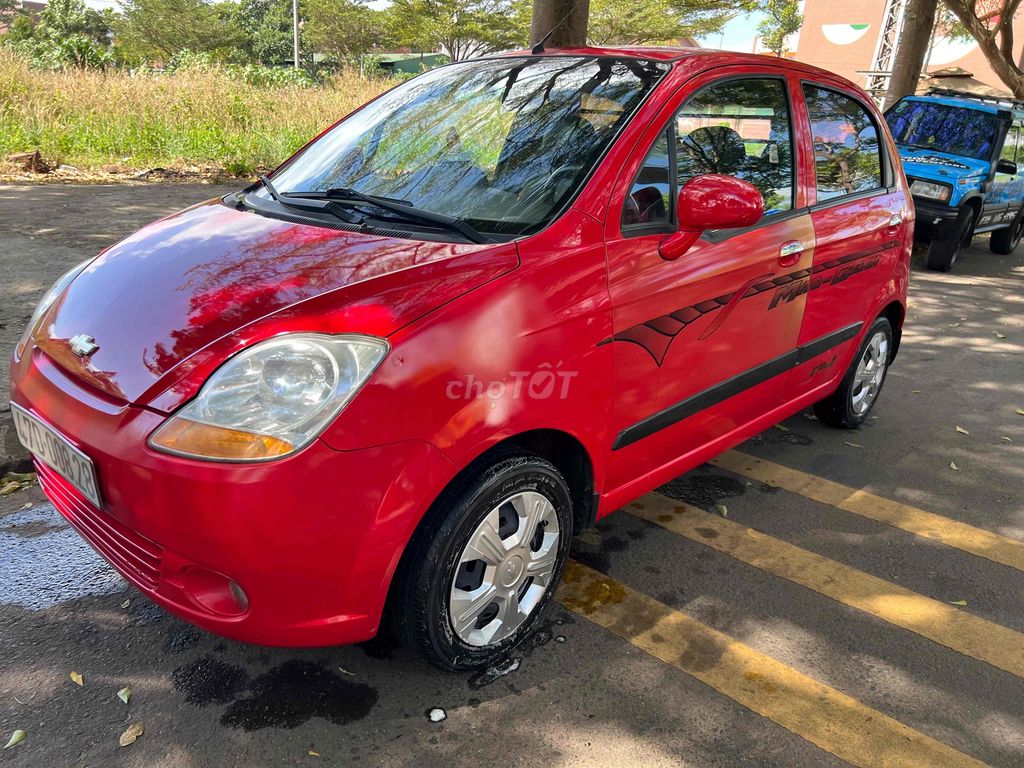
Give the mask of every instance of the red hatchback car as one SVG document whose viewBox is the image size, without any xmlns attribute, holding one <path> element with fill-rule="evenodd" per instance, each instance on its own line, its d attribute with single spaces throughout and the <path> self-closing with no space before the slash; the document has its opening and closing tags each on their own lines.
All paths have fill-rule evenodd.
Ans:
<svg viewBox="0 0 1024 768">
<path fill-rule="evenodd" d="M 857 427 L 872 407 L 899 344 L 910 262 L 914 210 L 886 123 L 865 93 L 835 75 L 790 61 L 712 51 L 576 49 L 478 59 L 430 71 L 378 97 L 321 135 L 257 185 L 155 222 L 69 272 L 45 295 L 13 356 L 11 389 L 18 434 L 35 458 L 42 487 L 59 511 L 132 583 L 165 609 L 212 632 L 253 643 L 295 646 L 349 643 L 373 637 L 386 614 L 404 642 L 431 662 L 453 670 L 489 664 L 525 637 L 559 580 L 573 532 L 806 406 L 835 427 Z"/>
</svg>

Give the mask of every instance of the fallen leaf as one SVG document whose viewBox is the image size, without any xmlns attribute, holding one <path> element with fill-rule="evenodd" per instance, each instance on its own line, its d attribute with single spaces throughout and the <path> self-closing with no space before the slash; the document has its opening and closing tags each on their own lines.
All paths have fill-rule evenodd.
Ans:
<svg viewBox="0 0 1024 768">
<path fill-rule="evenodd" d="M 917 394 L 917 393 L 921 393 L 921 390 L 912 390 L 912 393 Z"/>
<path fill-rule="evenodd" d="M 957 425 L 955 429 L 959 433 L 965 435 L 970 435 L 969 431 L 961 426 Z"/>
<path fill-rule="evenodd" d="M 956 462 L 950 462 L 950 468 L 954 471 L 959 471 L 959 467 L 954 463 Z"/>
<path fill-rule="evenodd" d="M 131 689 L 128 687 L 124 687 L 117 692 L 118 697 L 124 704 L 128 705 L 131 695 Z"/>
<path fill-rule="evenodd" d="M 775 424 L 774 428 L 782 432 L 789 432 L 790 430 L 789 428 L 781 424 Z"/>
<path fill-rule="evenodd" d="M 320 757 L 319 753 L 313 750 L 309 750 L 307 755 L 314 757 Z"/>
<path fill-rule="evenodd" d="M 959 606 L 965 606 L 968 604 L 966 600 L 958 600 L 954 601 L 950 601 L 950 605 L 951 604 Z"/>
<path fill-rule="evenodd" d="M 1016 411 L 1017 414 L 1024 416 L 1024 408 L 1017 408 Z"/>
<path fill-rule="evenodd" d="M 26 731 L 19 729 L 14 731 L 4 749 L 10 748 L 16 745 L 22 741 L 27 737 Z"/>
<path fill-rule="evenodd" d="M 849 446 L 852 447 L 859 448 L 863 448 L 863 445 L 848 441 L 844 441 L 844 444 Z"/>
<path fill-rule="evenodd" d="M 26 510 L 31 509 L 33 505 L 32 504 L 31 502 L 24 504 L 21 508 L 21 510 Z"/>
<path fill-rule="evenodd" d="M 0 487 L 0 496 L 5 496 L 15 492 L 21 488 L 21 484 L 16 482 L 10 482 Z"/>
<path fill-rule="evenodd" d="M 120 604 L 120 608 L 124 609 L 128 608 L 130 604 L 130 600 L 125 600 Z"/>
<path fill-rule="evenodd" d="M 119 743 L 122 748 L 132 744 L 143 734 L 145 729 L 143 723 L 137 722 L 130 725 L 119 738 Z"/>
<path fill-rule="evenodd" d="M 1014 441 L 1009 437 L 1007 436 L 1001 436 L 1001 439 L 1006 442 L 1011 443 Z"/>
<path fill-rule="evenodd" d="M 952 328 L 958 327 L 960 326 L 960 322 L 957 322 L 949 324 L 949 327 L 954 327 Z"/>
<path fill-rule="evenodd" d="M 346 674 L 344 675 L 354 676 L 355 673 L 354 673 L 339 666 L 338 669 L 341 673 Z"/>
<path fill-rule="evenodd" d="M 1006 335 L 999 332 L 995 332 L 995 336 L 999 339 L 1006 339 L 1007 337 Z"/>
<path fill-rule="evenodd" d="M 727 517 L 728 510 L 726 506 L 722 504 L 715 504 L 714 507 L 715 511 L 719 513 L 723 517 Z"/>
<path fill-rule="evenodd" d="M 80 686 L 84 686 L 84 678 L 79 672 L 75 671 L 71 671 L 69 675 L 70 679 L 75 683 Z"/>
</svg>

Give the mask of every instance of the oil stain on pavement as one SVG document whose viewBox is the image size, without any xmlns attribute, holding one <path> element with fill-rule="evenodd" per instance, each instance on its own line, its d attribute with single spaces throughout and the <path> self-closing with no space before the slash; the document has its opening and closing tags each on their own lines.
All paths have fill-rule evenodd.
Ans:
<svg viewBox="0 0 1024 768">
<path fill-rule="evenodd" d="M 171 682 L 188 702 L 197 706 L 229 704 L 219 720 L 223 725 L 248 731 L 254 731 L 266 728 L 295 728 L 315 717 L 323 718 L 337 725 L 345 725 L 362 719 L 368 715 L 378 701 L 377 689 L 365 684 L 344 680 L 338 674 L 312 662 L 297 660 L 287 661 L 250 680 L 247 672 L 241 667 L 206 656 L 192 661 L 174 671 Z"/>
</svg>

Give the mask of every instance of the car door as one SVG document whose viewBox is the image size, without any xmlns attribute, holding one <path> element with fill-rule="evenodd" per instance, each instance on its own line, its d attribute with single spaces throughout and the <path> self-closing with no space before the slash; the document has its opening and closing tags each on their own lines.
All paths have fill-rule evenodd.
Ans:
<svg viewBox="0 0 1024 768">
<path fill-rule="evenodd" d="M 799 295 L 784 303 L 776 299 L 779 288 L 809 274 L 814 247 L 813 232 L 797 170 L 790 85 L 780 68 L 721 68 L 690 80 L 669 102 L 644 137 L 614 190 L 606 228 L 609 287 L 613 306 L 615 401 L 613 416 L 617 436 L 609 465 L 609 485 L 614 488 L 649 474 L 724 437 L 778 405 L 783 373 L 797 342 L 804 302 Z M 707 231 L 683 257 L 667 262 L 658 251 L 663 240 L 676 231 L 675 200 L 680 185 L 705 172 L 733 175 L 755 184 L 765 199 L 766 214 L 758 224 L 743 231 Z"/>
<path fill-rule="evenodd" d="M 983 211 L 979 220 L 975 225 L 980 228 L 996 227 L 1009 223 L 1015 216 L 1020 206 L 1018 174 L 1011 174 L 999 169 L 998 160 L 1005 160 L 1012 163 L 1016 162 L 1020 131 L 1019 125 L 1013 124 L 1008 128 L 999 154 L 994 162 L 997 163 L 991 180 L 985 192 Z"/>
<path fill-rule="evenodd" d="M 894 160 L 878 115 L 861 96 L 835 83 L 803 81 L 801 88 L 801 109 L 805 109 L 814 149 L 814 196 L 811 212 L 816 245 L 811 276 L 790 287 L 781 302 L 798 296 L 807 298 L 798 345 L 805 350 L 800 365 L 793 370 L 786 385 L 785 399 L 794 399 L 828 383 L 844 371 L 861 331 L 872 321 L 887 281 L 892 277 L 911 217 L 906 199 L 896 182 Z"/>
</svg>

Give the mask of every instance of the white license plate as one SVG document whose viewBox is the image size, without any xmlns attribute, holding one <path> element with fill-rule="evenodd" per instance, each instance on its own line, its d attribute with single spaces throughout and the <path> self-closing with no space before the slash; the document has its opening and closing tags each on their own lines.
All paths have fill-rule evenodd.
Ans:
<svg viewBox="0 0 1024 768">
<path fill-rule="evenodd" d="M 97 507 L 102 507 L 94 464 L 91 459 L 77 448 L 66 438 L 51 426 L 14 403 L 11 403 L 15 427 L 19 439 L 23 446 L 37 458 L 43 461 L 77 489 Z"/>
</svg>

